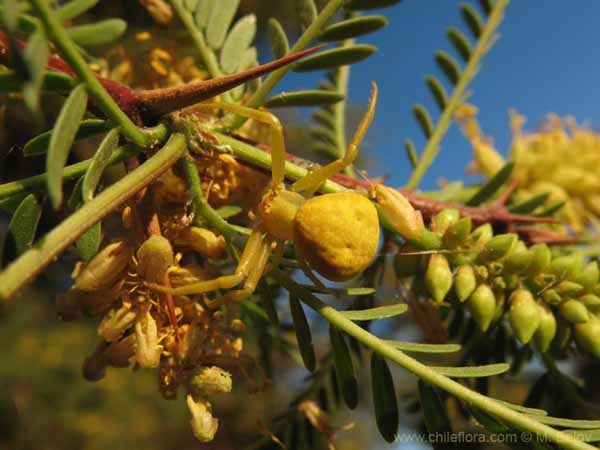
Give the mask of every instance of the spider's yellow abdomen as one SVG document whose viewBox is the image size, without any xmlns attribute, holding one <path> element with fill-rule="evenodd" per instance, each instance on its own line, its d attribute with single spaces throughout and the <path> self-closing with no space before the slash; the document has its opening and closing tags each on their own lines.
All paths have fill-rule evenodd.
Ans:
<svg viewBox="0 0 600 450">
<path fill-rule="evenodd" d="M 294 220 L 294 238 L 297 251 L 305 258 L 311 267 L 326 278 L 333 281 L 343 281 L 355 277 L 368 267 L 376 255 L 380 231 L 377 210 L 369 200 L 360 194 L 349 192 L 322 195 L 308 199 L 298 210 Z"/>
</svg>

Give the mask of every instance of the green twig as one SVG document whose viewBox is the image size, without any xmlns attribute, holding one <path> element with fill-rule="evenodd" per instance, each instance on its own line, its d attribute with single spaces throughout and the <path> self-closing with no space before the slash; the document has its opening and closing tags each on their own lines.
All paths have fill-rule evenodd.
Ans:
<svg viewBox="0 0 600 450">
<path fill-rule="evenodd" d="M 280 271 L 273 271 L 272 276 L 291 293 L 318 313 L 334 326 L 355 338 L 381 356 L 396 363 L 412 373 L 422 380 L 444 390 L 465 402 L 507 422 L 522 430 L 526 430 L 535 434 L 540 437 L 556 443 L 565 449 L 580 450 L 592 450 L 594 447 L 578 440 L 574 437 L 539 422 L 530 416 L 518 412 L 491 398 L 469 389 L 463 385 L 437 372 L 393 347 L 345 317 L 335 309 L 321 301 L 307 290 L 297 284 Z"/>
<path fill-rule="evenodd" d="M 151 137 L 136 126 L 122 110 L 108 93 L 88 66 L 75 45 L 52 12 L 47 1 L 43 0 L 31 0 L 31 4 L 37 12 L 48 36 L 52 39 L 58 50 L 76 74 L 86 85 L 88 91 L 97 105 L 107 117 L 120 127 L 123 135 L 132 142 L 145 148 L 152 143 Z"/>
<path fill-rule="evenodd" d="M 209 225 L 223 235 L 227 240 L 231 241 L 240 237 L 240 234 L 249 234 L 249 231 L 245 228 L 235 226 L 230 224 L 217 213 L 205 200 L 203 196 L 201 182 L 195 164 L 188 156 L 181 158 L 181 162 L 188 184 L 190 190 L 193 196 L 193 200 L 196 216 L 204 218 Z"/>
<path fill-rule="evenodd" d="M 109 187 L 91 200 L 38 241 L 35 245 L 7 267 L 0 275 L 0 301 L 6 301 L 12 298 L 45 267 L 83 233 L 122 203 L 141 189 L 149 184 L 170 167 L 182 156 L 186 149 L 185 138 L 180 134 L 173 134 L 162 149 L 135 170 Z"/>
<path fill-rule="evenodd" d="M 504 11 L 507 5 L 509 0 L 497 0 L 487 22 L 471 56 L 451 96 L 449 101 L 438 122 L 433 133 L 430 138 L 416 167 L 412 173 L 406 187 L 409 189 L 416 189 L 426 171 L 433 162 L 439 151 L 439 144 L 450 126 L 454 112 L 464 101 L 466 88 L 478 72 L 481 60 L 493 43 L 495 36 L 495 31 L 502 20 Z"/>
</svg>

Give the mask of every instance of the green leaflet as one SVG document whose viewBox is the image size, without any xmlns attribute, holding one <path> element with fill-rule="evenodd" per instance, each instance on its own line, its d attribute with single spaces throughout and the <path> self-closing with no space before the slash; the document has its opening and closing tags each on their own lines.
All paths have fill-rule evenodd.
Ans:
<svg viewBox="0 0 600 450">
<path fill-rule="evenodd" d="M 41 207 L 37 202 L 34 194 L 29 194 L 21 202 L 12 216 L 8 226 L 8 230 L 14 239 L 16 252 L 19 256 L 32 245 L 42 211 Z"/>
<path fill-rule="evenodd" d="M 427 139 L 429 139 L 433 132 L 433 124 L 430 116 L 427 110 L 423 105 L 419 104 L 415 104 L 413 107 L 413 113 L 422 131 Z"/>
<path fill-rule="evenodd" d="M 56 18 L 61 21 L 66 21 L 74 18 L 80 15 L 88 10 L 92 8 L 97 4 L 99 0 L 72 0 L 57 9 L 54 12 Z"/>
<path fill-rule="evenodd" d="M 479 0 L 479 4 L 487 16 L 488 15 L 492 12 L 493 8 L 493 0 Z"/>
<path fill-rule="evenodd" d="M 357 378 L 349 349 L 343 335 L 331 324 L 329 330 L 330 338 L 334 359 L 338 383 L 342 392 L 346 405 L 351 409 L 357 408 L 358 400 L 358 385 Z"/>
<path fill-rule="evenodd" d="M 330 109 L 323 108 L 316 111 L 312 114 L 312 117 L 316 122 L 325 127 L 334 128 L 334 122 L 335 118 Z"/>
<path fill-rule="evenodd" d="M 196 10 L 199 0 L 184 0 L 183 3 L 184 7 L 190 11 L 192 11 L 192 12 Z"/>
<path fill-rule="evenodd" d="M 334 92 L 318 90 L 304 90 L 306 91 L 285 92 L 270 98 L 265 102 L 265 106 L 273 108 L 280 107 L 319 106 L 332 104 L 344 100 L 344 95 Z"/>
<path fill-rule="evenodd" d="M 386 441 L 392 443 L 396 438 L 399 425 L 399 413 L 394 384 L 392 376 L 386 361 L 380 356 L 373 352 L 371 358 L 371 385 L 375 415 L 377 426 L 382 436 Z"/>
<path fill-rule="evenodd" d="M 24 50 L 23 57 L 29 69 L 30 76 L 30 80 L 23 85 L 23 92 L 24 100 L 28 108 L 39 115 L 39 99 L 46 66 L 49 55 L 48 43 L 45 35 L 42 29 L 38 28 L 30 37 Z"/>
<path fill-rule="evenodd" d="M 90 46 L 106 44 L 114 41 L 121 37 L 125 32 L 127 27 L 127 22 L 120 19 L 108 19 L 90 24 L 74 26 L 66 29 L 69 36 L 74 42 L 82 46 Z"/>
<path fill-rule="evenodd" d="M 425 78 L 426 82 L 431 94 L 435 101 L 440 111 L 443 111 L 447 105 L 448 101 L 448 97 L 445 89 L 441 82 L 433 75 L 427 75 Z"/>
<path fill-rule="evenodd" d="M 474 37 L 478 39 L 481 35 L 483 28 L 483 23 L 481 18 L 475 9 L 470 5 L 466 3 L 462 3 L 460 7 L 462 17 Z"/>
<path fill-rule="evenodd" d="M 69 92 L 75 84 L 75 80 L 67 75 L 56 72 L 48 71 L 42 73 L 41 86 L 43 90 L 48 91 L 64 93 Z M 0 72 L 0 93 L 6 93 L 17 92 L 23 89 L 24 83 L 22 78 L 13 71 Z"/>
<path fill-rule="evenodd" d="M 54 208 L 58 209 L 62 201 L 63 196 L 62 189 L 62 172 L 68 158 L 68 155 L 81 121 L 85 112 L 87 104 L 87 94 L 85 85 L 81 84 L 73 89 L 60 112 L 55 124 L 50 140 L 46 161 L 47 177 L 46 182 L 49 195 Z"/>
<path fill-rule="evenodd" d="M 92 199 L 99 181 L 105 168 L 107 167 L 110 157 L 118 145 L 119 139 L 119 128 L 114 128 L 109 131 L 97 149 L 89 166 L 84 176 L 81 191 L 83 201 L 86 202 Z"/>
<path fill-rule="evenodd" d="M 408 309 L 408 305 L 404 303 L 398 303 L 396 304 L 360 310 L 344 311 L 340 313 L 347 319 L 355 321 L 364 321 L 375 320 L 393 317 L 405 313 Z"/>
<path fill-rule="evenodd" d="M 495 363 L 497 364 L 492 364 L 477 366 L 448 367 L 442 366 L 430 366 L 430 368 L 441 374 L 442 374 L 451 378 L 464 378 L 487 377 L 501 374 L 507 372 L 511 366 L 506 363 Z"/>
<path fill-rule="evenodd" d="M 336 296 L 336 297 L 349 296 L 359 296 L 370 295 L 374 293 L 375 289 L 367 287 L 347 288 L 339 288 L 325 287 L 323 288 L 312 285 L 309 285 L 299 284 L 310 292 Z"/>
<path fill-rule="evenodd" d="M 237 21 L 229 32 L 224 42 L 220 55 L 220 65 L 224 72 L 229 74 L 238 71 L 240 64 L 240 55 L 246 51 L 254 39 L 256 34 L 256 16 L 253 14 L 248 14 Z"/>
<path fill-rule="evenodd" d="M 450 27 L 447 31 L 448 38 L 462 58 L 466 62 L 468 61 L 471 55 L 472 49 L 470 42 L 468 40 L 460 30 L 454 27 Z"/>
<path fill-rule="evenodd" d="M 99 250 L 101 241 L 101 221 L 99 221 L 80 236 L 76 242 L 76 246 L 80 253 L 81 258 L 85 261 L 91 260 Z M 82 187 L 84 182 L 84 178 L 83 176 L 78 179 L 67 202 L 68 211 L 75 212 L 84 204 L 82 196 Z"/>
<path fill-rule="evenodd" d="M 344 40 L 344 39 L 353 38 L 371 33 L 385 27 L 388 23 L 386 16 L 376 15 L 371 16 L 361 16 L 348 19 L 329 26 L 324 30 L 318 38 L 321 41 L 326 42 Z"/>
<path fill-rule="evenodd" d="M 508 181 L 514 167 L 514 162 L 509 162 L 501 169 L 478 190 L 469 201 L 465 202 L 467 206 L 478 206 L 489 198 Z"/>
<path fill-rule="evenodd" d="M 446 413 L 446 408 L 439 396 L 436 389 L 422 380 L 418 380 L 419 399 L 423 410 L 423 415 L 427 430 L 430 433 L 443 433 L 452 432 L 451 423 Z"/>
<path fill-rule="evenodd" d="M 26 191 L 25 193 L 19 193 L 12 196 L 0 199 L 0 209 L 4 210 L 10 214 L 13 214 L 23 200 L 27 195 L 28 195 Z"/>
<path fill-rule="evenodd" d="M 518 204 L 514 205 L 509 208 L 510 212 L 521 214 L 528 214 L 532 212 L 537 208 L 545 203 L 549 196 L 549 193 L 543 191 L 543 193 L 535 195 L 524 201 Z"/>
<path fill-rule="evenodd" d="M 40 134 L 26 143 L 23 149 L 23 155 L 28 156 L 43 154 L 47 152 L 53 130 L 48 131 Z M 104 120 L 94 119 L 89 119 L 82 121 L 75 136 L 75 140 L 84 139 L 101 133 L 107 131 L 107 124 Z"/>
<path fill-rule="evenodd" d="M 16 28 L 19 14 L 20 6 L 16 1 L 12 0 L 3 0 L 1 4 L 2 6 L 2 22 L 8 32 L 14 32 Z"/>
<path fill-rule="evenodd" d="M 314 0 L 294 0 L 297 14 L 302 31 L 310 26 L 315 20 L 317 16 L 317 9 Z"/>
<path fill-rule="evenodd" d="M 461 75 L 461 71 L 460 66 L 456 60 L 447 53 L 442 51 L 435 51 L 435 60 L 439 67 L 444 73 L 449 81 L 455 86 L 458 82 Z"/>
<path fill-rule="evenodd" d="M 207 25 L 212 11 L 217 3 L 217 0 L 199 0 L 195 2 L 186 2 L 191 4 L 195 3 L 195 7 L 194 11 L 195 11 L 194 19 L 196 24 L 200 30 L 204 30 Z"/>
<path fill-rule="evenodd" d="M 376 51 L 377 47 L 367 44 L 359 44 L 350 46 L 323 51 L 308 57 L 295 64 L 293 70 L 297 72 L 303 72 L 327 69 L 354 63 L 364 60 Z"/>
<path fill-rule="evenodd" d="M 418 162 L 418 159 L 416 151 L 414 144 L 411 139 L 408 138 L 404 140 L 406 154 L 413 169 L 417 166 Z"/>
<path fill-rule="evenodd" d="M 302 307 L 299 301 L 290 294 L 289 300 L 290 308 L 294 324 L 294 327 L 300 353 L 304 364 L 307 370 L 314 372 L 316 365 L 316 361 L 310 328 Z"/>
<path fill-rule="evenodd" d="M 268 22 L 268 28 L 267 32 L 270 49 L 273 54 L 275 58 L 280 58 L 287 54 L 289 50 L 289 43 L 287 37 L 283 28 L 278 20 L 274 18 L 270 18 Z"/>
<path fill-rule="evenodd" d="M 244 210 L 241 207 L 232 205 L 227 205 L 222 207 L 221 207 L 216 210 L 217 212 L 222 218 L 227 219 L 235 216 Z"/>
<path fill-rule="evenodd" d="M 218 49 L 222 47 L 226 36 L 238 8 L 240 0 L 220 0 L 211 7 L 210 16 L 207 24 L 206 33 L 207 43 L 214 49 Z M 206 7 L 201 2 L 198 8 Z"/>
<path fill-rule="evenodd" d="M 391 6 L 401 2 L 401 0 L 351 0 L 344 5 L 346 9 L 355 10 L 363 10 L 383 8 Z"/>
<path fill-rule="evenodd" d="M 532 417 L 536 420 L 542 423 L 549 425 L 572 428 L 580 430 L 583 429 L 596 429 L 600 428 L 600 420 L 587 420 L 567 419 L 556 417 L 549 416 L 533 415 Z"/>
<path fill-rule="evenodd" d="M 435 344 L 415 343 L 402 341 L 392 340 L 387 340 L 386 343 L 400 350 L 405 351 L 423 353 L 430 353 L 434 354 L 441 353 L 453 353 L 458 351 L 461 349 L 461 345 L 457 344 Z"/>
</svg>

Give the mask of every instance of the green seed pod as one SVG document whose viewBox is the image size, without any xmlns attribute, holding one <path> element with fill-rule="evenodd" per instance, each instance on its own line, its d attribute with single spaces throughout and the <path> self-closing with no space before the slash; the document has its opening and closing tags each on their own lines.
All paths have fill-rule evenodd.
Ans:
<svg viewBox="0 0 600 450">
<path fill-rule="evenodd" d="M 527 270 L 531 263 L 534 255 L 530 252 L 522 241 L 518 241 L 513 249 L 506 259 L 504 265 L 504 269 L 506 273 L 514 274 L 518 274 L 523 272 Z"/>
<path fill-rule="evenodd" d="M 545 290 L 542 294 L 543 301 L 550 305 L 558 305 L 562 303 L 563 302 L 563 298 L 558 294 L 556 290 L 552 289 L 547 289 L 549 290 Z"/>
<path fill-rule="evenodd" d="M 586 307 L 595 307 L 600 306 L 600 297 L 594 294 L 587 294 L 578 298 L 579 301 L 583 303 Z"/>
<path fill-rule="evenodd" d="M 559 306 L 561 314 L 564 318 L 570 322 L 575 324 L 584 323 L 589 320 L 590 315 L 585 305 L 581 302 L 577 300 L 573 299 L 567 299 Z"/>
<path fill-rule="evenodd" d="M 496 309 L 496 298 L 491 288 L 486 284 L 480 284 L 474 291 L 468 299 L 466 304 L 473 318 L 477 323 L 482 331 L 487 331 L 494 317 Z"/>
<path fill-rule="evenodd" d="M 88 292 L 102 289 L 106 289 L 112 286 L 123 274 L 128 265 L 131 255 L 132 248 L 125 242 L 116 242 L 103 248 L 81 271 L 75 279 L 75 285 L 77 289 Z"/>
<path fill-rule="evenodd" d="M 538 307 L 530 291 L 525 289 L 518 289 L 512 293 L 509 299 L 510 308 L 509 309 L 509 320 L 513 330 L 518 340 L 524 344 L 528 344 L 539 325 L 540 319 Z"/>
<path fill-rule="evenodd" d="M 394 259 L 394 264 L 396 275 L 400 278 L 410 277 L 416 275 L 419 271 L 421 259 L 421 255 L 415 254 L 404 254 L 415 252 L 416 250 L 413 246 L 407 245 L 403 245 L 398 251 Z"/>
<path fill-rule="evenodd" d="M 538 306 L 540 320 L 539 325 L 534 335 L 534 340 L 539 350 L 543 353 L 549 349 L 550 345 L 556 334 L 557 326 L 557 322 L 553 312 L 550 308 L 542 303 L 541 302 Z"/>
<path fill-rule="evenodd" d="M 530 248 L 530 252 L 532 255 L 532 259 L 530 264 L 528 268 L 528 273 L 530 276 L 538 273 L 546 268 L 550 263 L 552 259 L 552 255 L 549 247 L 545 244 L 536 244 Z"/>
<path fill-rule="evenodd" d="M 584 289 L 583 285 L 569 280 L 564 280 L 557 285 L 555 289 L 562 296 L 575 296 L 583 291 Z"/>
<path fill-rule="evenodd" d="M 484 262 L 490 262 L 498 260 L 508 254 L 517 241 L 517 235 L 513 234 L 502 234 L 493 237 L 484 247 L 479 255 L 479 259 Z"/>
<path fill-rule="evenodd" d="M 471 232 L 472 223 L 470 217 L 464 217 L 453 223 L 448 227 L 443 236 L 443 241 L 445 245 L 449 248 L 453 248 L 457 247 L 465 242 Z"/>
<path fill-rule="evenodd" d="M 600 358 L 600 319 L 593 314 L 586 323 L 576 324 L 573 328 L 575 340 L 580 348 L 586 352 Z"/>
<path fill-rule="evenodd" d="M 471 239 L 477 247 L 483 247 L 493 236 L 493 229 L 490 223 L 486 223 L 481 225 L 474 230 L 471 235 Z"/>
<path fill-rule="evenodd" d="M 432 255 L 431 255 L 425 276 L 425 283 L 428 291 L 436 302 L 441 303 L 452 286 L 452 273 L 446 258 L 443 254 L 437 253 Z"/>
<path fill-rule="evenodd" d="M 600 270 L 596 261 L 592 261 L 586 265 L 580 274 L 576 278 L 576 282 L 580 284 L 587 290 L 591 290 L 598 283 L 600 276 Z"/>
<path fill-rule="evenodd" d="M 448 208 L 443 210 L 433 217 L 430 229 L 440 236 L 444 234 L 450 225 L 458 221 L 460 217 L 460 213 L 458 209 L 452 208 Z"/>
<path fill-rule="evenodd" d="M 474 270 L 472 266 L 468 265 L 461 265 L 457 270 L 455 275 L 454 282 L 454 286 L 455 292 L 459 301 L 464 302 L 472 294 L 475 289 L 476 285 L 476 279 Z"/>
</svg>

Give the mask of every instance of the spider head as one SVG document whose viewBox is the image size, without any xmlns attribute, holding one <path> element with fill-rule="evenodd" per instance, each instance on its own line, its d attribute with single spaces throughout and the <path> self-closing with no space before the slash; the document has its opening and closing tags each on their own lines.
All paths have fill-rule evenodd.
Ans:
<svg viewBox="0 0 600 450">
<path fill-rule="evenodd" d="M 297 212 L 300 207 L 305 201 L 303 196 L 295 192 L 284 189 L 269 190 L 265 193 L 257 209 L 257 214 L 267 231 L 278 240 L 294 240 L 294 220 Z"/>
</svg>

